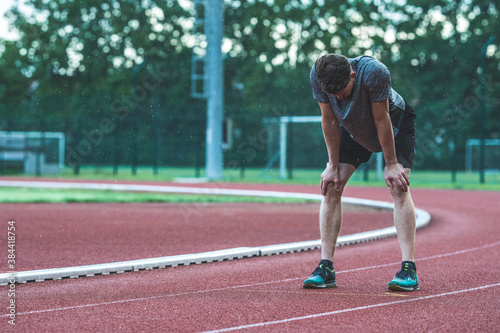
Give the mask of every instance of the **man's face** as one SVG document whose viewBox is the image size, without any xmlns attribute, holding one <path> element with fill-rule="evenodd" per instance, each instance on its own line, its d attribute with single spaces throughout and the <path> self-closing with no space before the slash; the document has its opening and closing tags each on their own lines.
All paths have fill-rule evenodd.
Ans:
<svg viewBox="0 0 500 333">
<path fill-rule="evenodd" d="M 350 80 L 346 87 L 340 91 L 336 94 L 332 94 L 332 96 L 334 96 L 340 100 L 348 98 L 351 94 L 354 86 L 355 76 L 356 78 L 356 72 L 352 71 L 351 73 Z"/>
</svg>

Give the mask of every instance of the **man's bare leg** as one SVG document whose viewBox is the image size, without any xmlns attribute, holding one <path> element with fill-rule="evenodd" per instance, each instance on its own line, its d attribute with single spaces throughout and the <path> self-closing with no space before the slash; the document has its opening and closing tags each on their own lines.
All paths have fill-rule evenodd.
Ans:
<svg viewBox="0 0 500 333">
<path fill-rule="evenodd" d="M 321 203 L 319 219 L 322 248 L 321 249 L 321 259 L 333 260 L 337 240 L 342 224 L 342 210 L 341 199 L 344 188 L 348 180 L 356 169 L 355 167 L 349 164 L 339 163 L 339 173 L 341 185 L 339 191 L 335 191 L 333 184 L 328 185 L 326 194 L 323 198 Z"/>
<path fill-rule="evenodd" d="M 336 280 L 332 262 L 335 250 L 337 240 L 342 224 L 342 212 L 341 197 L 345 186 L 355 169 L 353 165 L 339 163 L 339 191 L 336 190 L 334 184 L 330 183 L 327 186 L 326 193 L 322 200 L 319 217 L 322 248 L 322 259 L 319 265 L 309 278 L 304 281 L 303 288 L 319 288 L 336 287 Z"/>
<path fill-rule="evenodd" d="M 393 186 L 390 192 L 394 202 L 394 222 L 397 233 L 402 256 L 402 261 L 414 261 L 415 255 L 415 245 L 416 223 L 416 218 L 414 205 L 411 197 L 410 190 L 406 192 L 401 191 L 397 186 Z M 407 169 L 408 175 L 411 169 Z"/>
<path fill-rule="evenodd" d="M 415 253 L 416 216 L 414 206 L 409 189 L 405 192 L 401 191 L 397 186 L 393 186 L 390 192 L 394 202 L 394 222 L 396 229 L 402 257 L 402 265 L 401 269 L 389 283 L 389 289 L 393 291 L 410 291 L 419 290 L 419 282 L 414 261 Z M 406 169 L 408 176 L 411 169 Z"/>
</svg>

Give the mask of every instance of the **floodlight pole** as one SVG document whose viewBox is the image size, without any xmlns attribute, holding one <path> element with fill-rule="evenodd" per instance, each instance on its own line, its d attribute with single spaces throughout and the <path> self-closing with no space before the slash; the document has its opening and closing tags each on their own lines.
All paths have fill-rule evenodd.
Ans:
<svg viewBox="0 0 500 333">
<path fill-rule="evenodd" d="M 206 90 L 207 96 L 207 115 L 206 138 L 206 178 L 210 180 L 216 180 L 222 178 L 223 173 L 222 134 L 223 106 L 223 75 L 222 52 L 221 48 L 222 42 L 223 18 L 223 8 L 224 0 L 207 0 L 205 7 L 205 24 L 207 43 L 206 63 L 207 67 L 207 85 Z"/>
</svg>

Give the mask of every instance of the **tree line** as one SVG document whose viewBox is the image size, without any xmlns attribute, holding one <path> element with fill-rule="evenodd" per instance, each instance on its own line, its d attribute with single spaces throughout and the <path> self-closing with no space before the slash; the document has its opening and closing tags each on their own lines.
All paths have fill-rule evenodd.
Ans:
<svg viewBox="0 0 500 333">
<path fill-rule="evenodd" d="M 499 35 L 481 54 L 481 49 L 499 29 L 499 1 L 427 1 L 403 1 L 355 0 L 346 1 L 302 0 L 224 0 L 224 116 L 232 119 L 235 142 L 226 153 L 226 158 L 235 161 L 235 166 L 264 164 L 269 157 L 263 142 L 258 150 L 263 154 L 250 160 L 241 154 L 242 144 L 261 129 L 263 119 L 280 115 L 319 115 L 317 104 L 312 98 L 309 82 L 309 70 L 317 57 L 328 52 L 340 53 L 350 57 L 366 54 L 374 56 L 386 64 L 391 72 L 393 86 L 417 111 L 417 147 L 420 151 L 422 168 L 430 167 L 449 168 L 452 155 L 458 153 L 458 164 L 462 166 L 466 138 L 479 138 L 479 129 L 483 130 L 486 138 L 500 138 L 500 113 L 494 112 L 500 103 Z M 203 8 L 197 7 L 194 0 L 95 1 L 57 0 L 28 0 L 22 8 L 13 7 L 5 16 L 18 35 L 15 40 L 0 40 L 0 130 L 45 130 L 65 132 L 73 152 L 86 136 L 102 133 L 105 144 L 94 145 L 88 156 L 81 156 L 81 162 L 110 163 L 121 155 L 122 164 L 132 162 L 127 151 L 149 147 L 138 156 L 138 163 L 151 163 L 160 154 L 159 164 L 184 164 L 203 163 L 205 102 L 191 97 L 192 53 L 203 55 L 205 36 L 194 18 L 203 16 Z M 197 154 L 186 154 L 183 143 L 192 149 Z"/>
</svg>

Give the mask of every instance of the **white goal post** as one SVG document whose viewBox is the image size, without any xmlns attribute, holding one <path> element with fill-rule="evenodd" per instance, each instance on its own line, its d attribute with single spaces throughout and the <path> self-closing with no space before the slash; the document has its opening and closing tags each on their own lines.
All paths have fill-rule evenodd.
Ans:
<svg viewBox="0 0 500 333">
<path fill-rule="evenodd" d="M 279 118 L 280 128 L 280 163 L 280 178 L 287 178 L 287 148 L 288 122 L 297 123 L 321 122 L 321 116 L 284 116 Z"/>
<path fill-rule="evenodd" d="M 500 139 L 484 139 L 484 152 L 485 156 L 484 164 L 484 168 L 486 172 L 500 172 Z M 479 170 L 479 166 L 481 139 L 468 139 L 466 142 L 466 150 L 465 154 L 466 170 L 467 172 L 471 172 L 475 170 Z"/>
<path fill-rule="evenodd" d="M 279 135 L 279 158 L 280 162 L 279 166 L 280 172 L 280 178 L 284 179 L 287 178 L 287 172 L 288 130 L 288 123 L 321 123 L 322 116 L 283 116 L 279 118 L 280 137 Z M 378 180 L 383 179 L 383 156 L 380 152 L 376 154 L 376 159 L 377 178 Z"/>
</svg>

